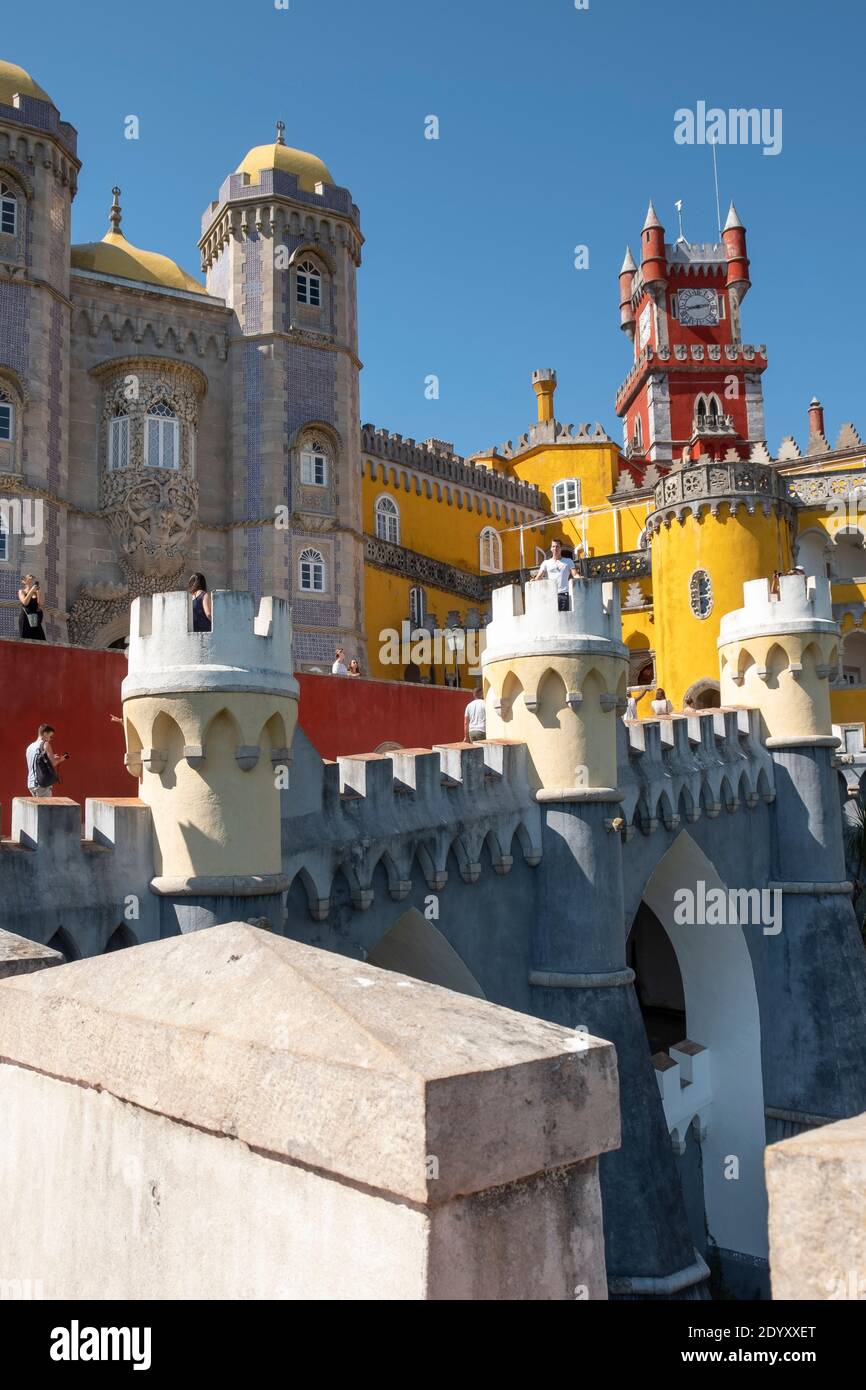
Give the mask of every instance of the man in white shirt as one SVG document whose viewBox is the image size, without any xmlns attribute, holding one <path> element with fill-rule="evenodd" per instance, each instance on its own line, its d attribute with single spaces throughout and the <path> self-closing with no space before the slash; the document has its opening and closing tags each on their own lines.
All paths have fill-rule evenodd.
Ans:
<svg viewBox="0 0 866 1390">
<path fill-rule="evenodd" d="M 566 612 L 569 608 L 570 587 L 574 580 L 581 578 L 572 560 L 562 556 L 560 540 L 552 540 L 551 545 L 551 557 L 542 562 L 532 579 L 536 581 L 546 578 L 553 580 L 557 588 L 558 609 Z"/>
<path fill-rule="evenodd" d="M 26 748 L 27 780 L 28 796 L 38 799 L 52 798 L 54 786 L 40 786 L 36 778 L 35 762 L 37 755 L 43 748 L 52 766 L 56 770 L 59 764 L 68 758 L 69 754 L 57 754 L 54 750 L 52 741 L 55 732 L 52 726 L 43 723 L 39 728 L 36 740 Z"/>
<path fill-rule="evenodd" d="M 475 688 L 472 701 L 467 705 L 464 716 L 464 742 L 470 742 L 483 741 L 486 736 L 486 714 L 484 702 L 482 698 L 482 689 L 480 686 Z"/>
<path fill-rule="evenodd" d="M 348 676 L 348 669 L 345 662 L 344 649 L 340 648 L 336 648 L 335 653 L 335 658 L 331 670 L 333 675 L 344 676 Z"/>
</svg>

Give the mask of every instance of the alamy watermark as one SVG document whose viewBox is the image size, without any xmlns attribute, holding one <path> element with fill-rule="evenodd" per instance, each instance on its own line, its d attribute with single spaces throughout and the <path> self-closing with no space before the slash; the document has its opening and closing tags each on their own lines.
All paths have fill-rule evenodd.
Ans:
<svg viewBox="0 0 866 1390">
<path fill-rule="evenodd" d="M 780 933 L 782 925 L 782 889 L 742 889 L 709 888 L 704 880 L 698 880 L 694 888 L 681 888 L 674 891 L 674 922 L 678 925 L 718 925 L 723 926 L 754 925 L 763 927 L 763 935 L 775 936 Z"/>
<path fill-rule="evenodd" d="M 44 537 L 44 501 L 40 498 L 15 498 L 8 499 L 0 498 L 0 552 L 6 548 L 6 537 L 13 535 L 21 537 L 25 545 L 40 545 Z"/>
<path fill-rule="evenodd" d="M 674 141 L 681 145 L 707 144 L 730 145 L 761 145 L 763 155 L 778 155 L 782 149 L 782 108 L 708 108 L 705 101 L 699 99 L 694 110 L 679 107 L 674 114 Z"/>
<path fill-rule="evenodd" d="M 484 629 L 435 629 L 414 628 L 408 620 L 403 620 L 399 631 L 394 628 L 382 629 L 379 634 L 379 661 L 386 666 L 407 667 L 411 665 L 426 665 L 443 666 L 451 664 L 465 665 L 470 676 L 478 676 L 481 672 L 481 656 L 484 649 L 486 637 Z"/>
</svg>

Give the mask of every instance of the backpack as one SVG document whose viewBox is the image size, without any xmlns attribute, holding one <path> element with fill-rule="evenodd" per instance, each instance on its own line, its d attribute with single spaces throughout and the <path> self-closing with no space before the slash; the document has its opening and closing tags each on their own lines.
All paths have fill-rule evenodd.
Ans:
<svg viewBox="0 0 866 1390">
<path fill-rule="evenodd" d="M 60 778 L 49 757 L 43 745 L 35 756 L 33 764 L 34 779 L 38 787 L 43 788 L 50 787 L 60 782 Z"/>
</svg>

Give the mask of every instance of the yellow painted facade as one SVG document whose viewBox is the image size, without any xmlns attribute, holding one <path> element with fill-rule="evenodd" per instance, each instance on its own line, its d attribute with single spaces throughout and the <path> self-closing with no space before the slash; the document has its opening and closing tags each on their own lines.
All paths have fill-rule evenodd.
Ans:
<svg viewBox="0 0 866 1390">
<path fill-rule="evenodd" d="M 653 573 L 620 580 L 623 638 L 632 655 L 629 684 L 662 686 L 677 710 L 688 692 L 703 705 L 719 700 L 718 628 L 723 615 L 741 605 L 743 583 L 801 563 L 808 573 L 831 576 L 834 611 L 840 612 L 843 639 L 839 678 L 829 687 L 834 724 L 866 722 L 866 478 L 846 477 L 866 471 L 865 451 L 853 446 L 845 458 L 837 451 L 823 463 L 797 457 L 774 463 L 772 473 L 787 478 L 797 506 L 733 506 L 725 501 L 670 520 L 648 535 L 647 520 L 657 507 L 653 489 L 621 485 L 628 464 L 619 446 L 601 431 L 560 425 L 554 413 L 555 373 L 533 373 L 536 421 L 514 447 L 479 452 L 470 461 L 458 460 L 448 446 L 428 440 L 427 452 L 414 468 L 371 446 L 363 461 L 363 527 L 367 540 L 380 539 L 484 582 L 484 597 L 469 597 L 440 576 L 412 575 L 368 555 L 365 570 L 366 631 L 370 675 L 401 680 L 405 672 L 380 659 L 379 633 L 400 628 L 414 610 L 410 590 L 424 589 L 425 611 L 440 629 L 490 612 L 490 588 L 498 582 L 480 542 L 483 529 L 495 530 L 501 574 L 531 573 L 556 537 L 566 551 L 589 560 L 651 552 Z M 435 682 L 451 681 L 458 669 L 462 688 L 477 682 L 464 666 L 456 667 L 447 654 L 434 665 Z M 712 599 L 707 614 L 695 614 L 692 578 L 701 571 L 708 576 Z M 376 513 L 381 497 L 389 497 L 398 511 L 391 524 Z M 502 503 L 501 491 L 509 483 L 521 489 L 516 505 Z M 649 696 L 638 704 L 638 717 L 651 716 Z M 421 678 L 430 678 L 430 663 L 421 663 Z M 538 489 L 529 503 L 527 489 Z"/>
</svg>

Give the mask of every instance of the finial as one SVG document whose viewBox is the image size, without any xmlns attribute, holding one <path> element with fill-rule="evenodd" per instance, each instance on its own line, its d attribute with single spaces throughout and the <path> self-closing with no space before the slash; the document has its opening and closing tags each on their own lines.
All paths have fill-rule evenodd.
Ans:
<svg viewBox="0 0 866 1390">
<path fill-rule="evenodd" d="M 281 120 L 276 121 L 276 143 L 279 145 L 284 145 L 285 143 L 284 139 L 285 123 Z"/>
<path fill-rule="evenodd" d="M 683 242 L 687 244 L 684 233 L 683 222 L 683 210 L 684 202 L 681 198 L 675 201 L 675 207 L 678 214 L 679 222 L 679 233 L 678 242 Z"/>
<path fill-rule="evenodd" d="M 119 199 L 122 190 L 117 186 L 112 187 L 113 200 L 109 214 L 110 228 L 111 232 L 116 233 L 120 233 L 120 226 L 122 215 Z"/>
</svg>

